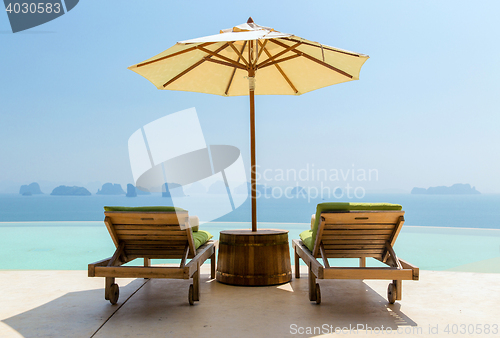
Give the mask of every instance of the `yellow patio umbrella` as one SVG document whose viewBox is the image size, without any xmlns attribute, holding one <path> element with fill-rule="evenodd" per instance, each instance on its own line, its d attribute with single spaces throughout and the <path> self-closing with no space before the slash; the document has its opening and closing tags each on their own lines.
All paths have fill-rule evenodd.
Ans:
<svg viewBox="0 0 500 338">
<path fill-rule="evenodd" d="M 226 96 L 235 96 L 250 95 L 250 123 L 252 218 L 252 231 L 257 231 L 256 192 L 255 116 L 254 95 L 300 95 L 316 89 L 340 83 L 359 79 L 360 69 L 369 56 L 307 40 L 291 34 L 282 33 L 271 28 L 256 25 L 250 17 L 247 23 L 223 30 L 218 34 L 179 42 L 163 52 L 149 59 L 128 68 L 149 80 L 159 89 L 198 92 Z"/>
</svg>

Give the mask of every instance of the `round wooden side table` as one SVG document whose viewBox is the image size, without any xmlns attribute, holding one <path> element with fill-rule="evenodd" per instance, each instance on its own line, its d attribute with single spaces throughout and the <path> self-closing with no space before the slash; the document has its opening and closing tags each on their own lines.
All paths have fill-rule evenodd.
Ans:
<svg viewBox="0 0 500 338">
<path fill-rule="evenodd" d="M 260 286 L 282 284 L 290 281 L 292 276 L 290 258 L 288 238 L 288 230 L 266 229 L 260 229 L 254 232 L 249 229 L 243 230 L 226 230 L 220 232 L 219 243 L 219 252 L 218 256 L 216 278 L 219 282 L 232 285 L 253 286 Z"/>
</svg>

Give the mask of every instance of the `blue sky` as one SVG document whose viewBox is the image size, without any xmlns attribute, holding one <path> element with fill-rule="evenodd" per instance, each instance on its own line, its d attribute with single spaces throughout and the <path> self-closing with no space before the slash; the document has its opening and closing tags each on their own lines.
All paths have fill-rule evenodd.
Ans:
<svg viewBox="0 0 500 338">
<path fill-rule="evenodd" d="M 165 115 L 195 106 L 208 144 L 230 144 L 241 148 L 245 163 L 249 162 L 248 97 L 222 97 L 200 94 L 157 90 L 151 83 L 126 68 L 157 54 L 179 41 L 212 34 L 244 22 L 251 15 L 256 23 L 311 40 L 370 55 L 361 71 L 360 80 L 325 88 L 299 96 L 260 96 L 256 97 L 257 125 L 257 161 L 262 169 L 301 169 L 307 166 L 328 169 L 377 169 L 378 181 L 361 183 L 369 190 L 410 191 L 413 186 L 425 187 L 468 182 L 482 192 L 500 192 L 499 158 L 500 148 L 500 82 L 499 47 L 498 40 L 500 3 L 495 1 L 399 1 L 250 2 L 210 2 L 122 1 L 81 1 L 72 11 L 57 19 L 24 32 L 11 34 L 6 12 L 0 14 L 0 193 L 14 185 L 43 180 L 54 184 L 99 182 L 132 183 L 127 146 L 129 135 L 144 125 Z"/>
</svg>

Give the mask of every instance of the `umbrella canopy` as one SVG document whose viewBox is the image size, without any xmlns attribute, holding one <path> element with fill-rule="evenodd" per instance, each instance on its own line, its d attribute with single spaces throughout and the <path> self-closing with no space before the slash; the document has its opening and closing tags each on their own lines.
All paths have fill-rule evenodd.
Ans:
<svg viewBox="0 0 500 338">
<path fill-rule="evenodd" d="M 226 96 L 236 96 L 249 95 L 250 99 L 252 208 L 252 230 L 256 231 L 257 227 L 256 215 L 255 138 L 254 95 L 300 95 L 316 89 L 340 83 L 359 79 L 360 69 L 369 56 L 328 46 L 301 38 L 291 34 L 278 32 L 272 28 L 256 25 L 250 17 L 247 23 L 228 29 L 221 30 L 219 34 L 179 42 L 163 52 L 149 59 L 128 68 L 149 80 L 159 89 L 198 92 Z"/>
</svg>

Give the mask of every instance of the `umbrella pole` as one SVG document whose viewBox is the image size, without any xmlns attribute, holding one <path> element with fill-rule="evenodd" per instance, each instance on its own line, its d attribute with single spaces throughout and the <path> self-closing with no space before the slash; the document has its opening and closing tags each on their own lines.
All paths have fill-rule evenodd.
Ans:
<svg viewBox="0 0 500 338">
<path fill-rule="evenodd" d="M 254 78 L 254 70 L 249 71 L 249 86 L 250 108 L 250 134 L 251 138 L 250 142 L 251 154 L 251 182 L 252 222 L 252 231 L 255 232 L 257 231 L 257 214 L 256 191 L 256 160 L 255 137 L 255 115 L 254 92 L 254 83 L 252 83 Z"/>
</svg>

